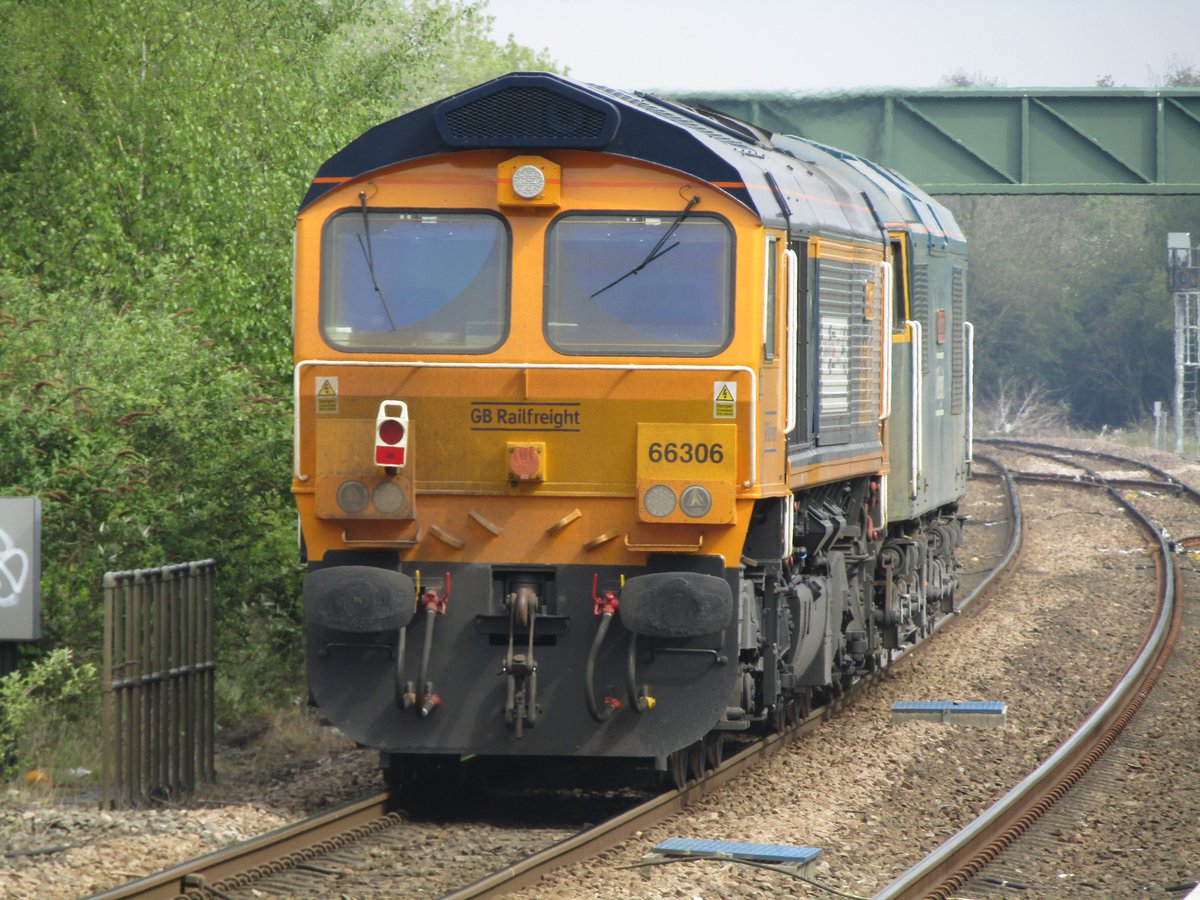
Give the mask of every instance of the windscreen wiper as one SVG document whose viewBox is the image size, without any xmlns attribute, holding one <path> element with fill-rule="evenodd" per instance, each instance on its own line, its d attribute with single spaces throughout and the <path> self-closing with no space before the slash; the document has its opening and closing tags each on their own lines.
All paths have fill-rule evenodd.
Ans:
<svg viewBox="0 0 1200 900">
<path fill-rule="evenodd" d="M 362 235 L 356 235 L 365 259 L 370 276 L 373 288 L 380 301 L 392 331 L 396 331 L 396 326 L 377 280 L 374 264 L 367 208 L 367 203 L 365 191 L 359 194 L 365 242 Z"/>
<path fill-rule="evenodd" d="M 698 195 L 692 197 L 646 256 L 640 263 L 618 278 L 590 295 L 594 298 L 620 283 L 627 278 L 638 273 L 656 259 L 662 256 L 679 245 L 678 241 L 668 246 L 664 246 L 700 199 Z"/>
</svg>

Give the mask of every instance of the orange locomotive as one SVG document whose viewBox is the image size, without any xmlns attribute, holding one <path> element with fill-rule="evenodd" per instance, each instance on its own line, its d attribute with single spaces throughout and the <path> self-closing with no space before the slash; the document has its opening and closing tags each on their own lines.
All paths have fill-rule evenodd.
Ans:
<svg viewBox="0 0 1200 900">
<path fill-rule="evenodd" d="M 935 609 L 952 603 L 957 515 L 969 458 L 969 327 L 963 319 L 964 245 L 950 214 L 901 178 L 854 157 L 657 98 L 600 88 L 541 73 L 514 73 L 377 126 L 322 166 L 297 216 L 295 280 L 295 490 L 309 572 L 304 595 L 310 690 L 327 717 L 357 742 L 380 748 L 392 773 L 414 759 L 463 754 L 644 757 L 664 767 L 718 748 L 723 733 L 779 723 L 923 634 Z"/>
</svg>

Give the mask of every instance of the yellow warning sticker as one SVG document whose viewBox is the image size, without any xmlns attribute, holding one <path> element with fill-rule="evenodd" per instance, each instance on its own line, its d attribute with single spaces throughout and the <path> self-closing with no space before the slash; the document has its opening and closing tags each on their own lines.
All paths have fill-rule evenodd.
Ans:
<svg viewBox="0 0 1200 900">
<path fill-rule="evenodd" d="M 713 418 L 736 418 L 736 410 L 737 383 L 732 381 L 720 381 L 714 382 L 713 399 Z"/>
<path fill-rule="evenodd" d="M 338 376 L 324 376 L 318 378 L 316 396 L 316 412 L 326 414 L 336 414 L 338 410 Z"/>
</svg>

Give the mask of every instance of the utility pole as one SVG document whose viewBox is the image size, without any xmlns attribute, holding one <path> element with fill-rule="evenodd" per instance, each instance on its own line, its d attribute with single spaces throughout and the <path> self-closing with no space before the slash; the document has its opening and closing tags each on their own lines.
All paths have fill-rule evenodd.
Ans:
<svg viewBox="0 0 1200 900">
<path fill-rule="evenodd" d="M 1193 249 L 1190 233 L 1173 232 L 1167 235 L 1167 263 L 1168 287 L 1173 296 L 1175 315 L 1174 343 L 1175 347 L 1175 387 L 1173 409 L 1176 441 L 1175 452 L 1182 455 L 1184 448 L 1184 435 L 1190 421 L 1200 420 L 1200 409 L 1197 404 L 1200 394 L 1200 287 L 1200 247 Z M 1196 435 L 1200 447 L 1200 434 Z"/>
</svg>

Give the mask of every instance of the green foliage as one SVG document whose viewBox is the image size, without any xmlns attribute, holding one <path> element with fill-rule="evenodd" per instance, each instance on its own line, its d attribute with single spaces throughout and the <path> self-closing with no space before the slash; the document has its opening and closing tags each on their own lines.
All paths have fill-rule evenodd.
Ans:
<svg viewBox="0 0 1200 900">
<path fill-rule="evenodd" d="M 0 678 L 0 779 L 7 779 L 17 766 L 34 763 L 46 743 L 87 718 L 96 719 L 97 669 L 90 663 L 77 663 L 71 650 L 60 647 L 26 668 Z"/>
<path fill-rule="evenodd" d="M 978 70 L 973 73 L 968 72 L 960 67 L 939 79 L 939 86 L 951 88 L 1001 88 L 1007 85 L 997 76 L 985 74 Z"/>
<path fill-rule="evenodd" d="M 0 6 L 0 187 L 7 213 L 0 237 L 0 266 L 37 279 L 48 290 L 78 289 L 118 310 L 133 305 L 144 314 L 193 310 L 193 319 L 241 362 L 283 370 L 288 361 L 291 229 L 295 207 L 318 164 L 362 130 L 438 94 L 468 85 L 459 78 L 492 77 L 504 66 L 549 61 L 512 43 L 498 48 L 485 37 L 490 21 L 479 2 L 356 0 L 214 0 L 149 4 L 133 0 L 80 4 L 63 0 L 36 0 Z"/>
<path fill-rule="evenodd" d="M 291 596 L 295 588 L 294 512 L 287 491 L 290 469 L 290 414 L 275 385 L 263 384 L 250 369 L 222 357 L 185 316 L 113 310 L 107 303 L 68 292 L 46 294 L 9 276 L 0 278 L 0 452 L 0 494 L 30 494 L 43 498 L 43 608 L 47 641 L 81 648 L 96 647 L 101 615 L 100 588 L 103 572 L 214 557 L 220 559 L 220 581 L 246 601 Z"/>
<path fill-rule="evenodd" d="M 1166 87 L 1200 87 L 1200 66 L 1189 63 L 1177 57 L 1172 57 L 1168 62 L 1165 73 L 1161 80 L 1161 86 Z"/>
<path fill-rule="evenodd" d="M 220 687 L 234 714 L 283 690 L 296 691 L 300 641 L 295 513 L 290 496 L 290 274 L 294 211 L 318 165 L 361 131 L 438 96 L 519 66 L 554 68 L 544 53 L 492 42 L 482 0 L 195 0 L 191 2 L 0 0 L 0 356 L 0 492 L 43 498 L 43 649 L 70 645 L 86 656 L 98 652 L 103 572 L 207 558 L 218 559 L 219 674 L 245 683 Z"/>
<path fill-rule="evenodd" d="M 1190 198 L 1093 197 L 1001 197 L 947 198 L 973 245 L 967 292 L 970 314 L 976 326 L 976 382 L 982 398 L 994 400 L 1000 384 L 1037 383 L 1053 393 L 1070 412 L 1073 425 L 1088 427 L 1122 426 L 1144 420 L 1156 400 L 1169 400 L 1173 387 L 1173 310 L 1165 279 L 1165 236 L 1168 231 L 1187 229 L 1192 222 L 1200 232 L 1200 200 Z"/>
<path fill-rule="evenodd" d="M 486 2 L 477 5 L 466 5 L 461 8 L 462 25 L 448 33 L 435 58 L 418 72 L 409 96 L 413 108 L 441 99 L 447 95 L 512 71 L 560 71 L 546 49 L 535 51 L 518 43 L 510 33 L 503 45 L 497 45 L 487 35 L 493 19 L 485 14 Z"/>
</svg>

